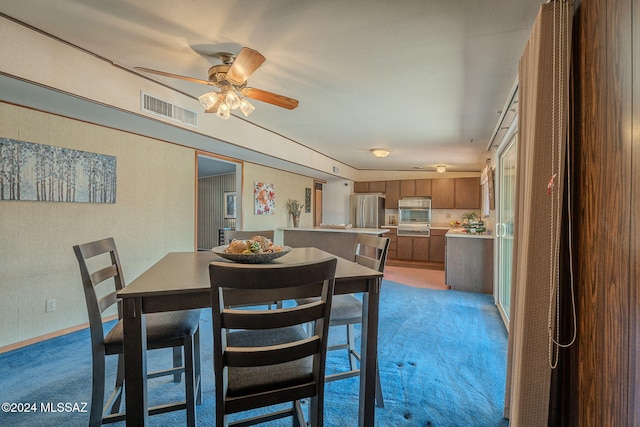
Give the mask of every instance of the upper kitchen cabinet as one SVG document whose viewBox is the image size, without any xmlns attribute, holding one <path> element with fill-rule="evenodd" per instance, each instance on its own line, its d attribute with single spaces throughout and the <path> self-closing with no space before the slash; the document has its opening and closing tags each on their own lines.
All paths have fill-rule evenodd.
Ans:
<svg viewBox="0 0 640 427">
<path fill-rule="evenodd" d="M 373 181 L 369 182 L 369 192 L 374 193 L 385 193 L 386 191 L 386 182 L 384 181 Z"/>
<path fill-rule="evenodd" d="M 428 197 L 432 195 L 432 179 L 415 179 L 415 190 L 416 196 L 424 197 Z"/>
<path fill-rule="evenodd" d="M 454 208 L 455 194 L 455 182 L 453 178 L 440 178 L 431 180 L 431 187 L 432 209 L 450 209 Z"/>
<path fill-rule="evenodd" d="M 432 209 L 480 209 L 480 198 L 481 194 L 480 181 L 480 177 L 472 177 L 470 178 L 444 178 L 431 180 Z"/>
<path fill-rule="evenodd" d="M 356 181 L 358 182 L 354 182 L 354 193 L 369 193 L 369 182 L 363 181 L 364 182 L 360 182 Z"/>
<path fill-rule="evenodd" d="M 359 181 L 354 183 L 354 193 L 386 193 L 386 181 Z"/>
<path fill-rule="evenodd" d="M 400 181 L 395 180 L 393 181 L 386 181 L 386 192 L 385 209 L 398 209 L 398 201 L 400 197 Z"/>
<path fill-rule="evenodd" d="M 479 176 L 469 178 L 443 178 L 387 181 L 368 181 L 354 182 L 354 193 L 386 193 L 385 209 L 398 209 L 398 199 L 405 197 L 432 197 L 432 209 L 480 209 L 481 190 Z"/>
<path fill-rule="evenodd" d="M 481 209 L 481 198 L 480 177 L 472 177 L 470 178 L 455 178 L 455 201 L 454 206 L 458 209 Z"/>
<path fill-rule="evenodd" d="M 417 179 L 413 180 L 400 180 L 400 197 L 411 197 L 415 196 L 420 197 L 427 197 L 431 196 L 432 190 L 431 183 L 431 179 Z"/>
<path fill-rule="evenodd" d="M 415 180 L 401 180 L 400 183 L 400 196 L 401 198 L 406 197 L 411 197 L 416 196 L 416 187 Z"/>
</svg>

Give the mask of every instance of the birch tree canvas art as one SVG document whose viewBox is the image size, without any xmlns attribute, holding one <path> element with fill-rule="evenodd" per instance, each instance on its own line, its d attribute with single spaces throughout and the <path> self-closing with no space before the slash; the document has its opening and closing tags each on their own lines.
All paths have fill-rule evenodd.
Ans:
<svg viewBox="0 0 640 427">
<path fill-rule="evenodd" d="M 116 203 L 116 157 L 70 149 L 4 138 L 0 138 L 0 200 L 107 203 Z"/>
</svg>

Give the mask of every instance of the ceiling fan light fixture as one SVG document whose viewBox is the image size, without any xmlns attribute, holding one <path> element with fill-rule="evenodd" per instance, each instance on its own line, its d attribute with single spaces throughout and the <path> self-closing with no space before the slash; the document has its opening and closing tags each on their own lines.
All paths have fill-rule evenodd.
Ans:
<svg viewBox="0 0 640 427">
<path fill-rule="evenodd" d="M 445 173 L 446 171 L 446 166 L 444 165 L 440 165 L 436 166 L 436 172 L 439 173 Z"/>
<path fill-rule="evenodd" d="M 244 98 L 242 98 L 239 102 L 239 107 L 243 114 L 247 117 L 255 110 L 255 107 L 248 101 Z"/>
<path fill-rule="evenodd" d="M 218 100 L 218 93 L 216 92 L 210 92 L 202 95 L 198 98 L 201 104 L 204 108 L 206 110 L 207 110 L 214 106 L 215 104 Z"/>
<path fill-rule="evenodd" d="M 226 94 L 225 99 L 225 103 L 229 108 L 231 110 L 239 108 L 240 104 L 240 99 L 237 94 L 233 90 L 229 90 Z"/>
<path fill-rule="evenodd" d="M 224 102 L 222 102 L 218 108 L 217 112 L 216 113 L 217 116 L 222 119 L 227 120 L 230 118 L 230 109 L 228 105 Z"/>
<path fill-rule="evenodd" d="M 266 58 L 256 50 L 244 46 L 237 55 L 226 52 L 220 52 L 215 54 L 223 63 L 209 67 L 207 80 L 141 67 L 133 67 L 138 71 L 187 81 L 207 85 L 212 85 L 219 89 L 219 92 L 210 92 L 197 97 L 207 114 L 215 112 L 217 116 L 223 119 L 229 119 L 232 110 L 240 108 L 245 116 L 249 116 L 256 108 L 247 101 L 241 102 L 245 96 L 275 106 L 292 110 L 298 107 L 299 101 L 295 99 L 273 93 L 253 87 L 246 87 L 248 78 L 265 62 Z M 222 103 L 226 107 L 221 107 Z"/>
<path fill-rule="evenodd" d="M 370 149 L 370 151 L 373 155 L 379 158 L 383 158 L 387 156 L 391 153 L 391 150 L 383 148 L 374 148 Z"/>
</svg>

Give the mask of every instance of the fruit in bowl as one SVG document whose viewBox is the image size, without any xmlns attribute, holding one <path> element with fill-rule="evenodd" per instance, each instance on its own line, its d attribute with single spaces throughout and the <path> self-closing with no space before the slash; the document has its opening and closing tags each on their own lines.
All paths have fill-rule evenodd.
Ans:
<svg viewBox="0 0 640 427">
<path fill-rule="evenodd" d="M 256 264 L 263 263 L 267 263 L 288 253 L 292 248 L 287 246 L 274 245 L 272 241 L 264 236 L 255 236 L 248 240 L 232 240 L 229 245 L 225 245 L 212 248 L 212 251 L 221 257 L 235 262 Z"/>
<path fill-rule="evenodd" d="M 283 249 L 279 246 L 273 244 L 271 240 L 263 236 L 255 236 L 248 240 L 232 240 L 225 251 L 226 253 L 235 254 L 255 254 L 279 252 Z"/>
</svg>

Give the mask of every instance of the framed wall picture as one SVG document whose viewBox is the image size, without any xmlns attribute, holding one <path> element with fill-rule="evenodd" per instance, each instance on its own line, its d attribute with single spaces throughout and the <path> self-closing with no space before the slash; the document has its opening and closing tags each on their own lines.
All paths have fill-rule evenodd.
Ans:
<svg viewBox="0 0 640 427">
<path fill-rule="evenodd" d="M 311 188 L 305 188 L 305 211 L 306 213 L 310 213 L 311 211 Z"/>
<path fill-rule="evenodd" d="M 275 213 L 275 186 L 274 184 L 259 182 L 254 182 L 255 211 L 255 215 L 271 215 Z"/>
<path fill-rule="evenodd" d="M 224 219 L 231 218 L 236 219 L 236 192 L 224 192 Z"/>
<path fill-rule="evenodd" d="M 58 147 L 5 138 L 0 138 L 0 201 L 78 202 L 99 203 L 116 203 L 116 184 L 117 158 L 113 156 Z"/>
</svg>

